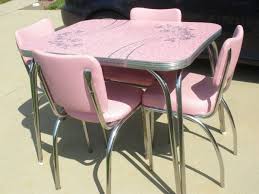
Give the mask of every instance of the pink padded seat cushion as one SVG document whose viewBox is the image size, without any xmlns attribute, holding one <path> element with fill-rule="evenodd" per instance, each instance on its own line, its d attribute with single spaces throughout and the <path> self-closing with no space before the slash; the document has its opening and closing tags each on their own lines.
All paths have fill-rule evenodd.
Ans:
<svg viewBox="0 0 259 194">
<path fill-rule="evenodd" d="M 213 79 L 209 77 L 203 75 L 192 73 L 187 73 L 183 75 L 182 86 L 182 105 L 184 114 L 197 115 L 203 115 L 209 113 L 214 109 L 218 92 L 217 87 L 213 85 Z M 166 108 L 164 96 L 161 88 L 157 82 L 153 86 L 149 87 L 143 95 L 142 102 L 144 106 L 157 108 L 160 109 L 164 109 Z M 172 101 L 172 107 L 173 111 L 176 111 L 176 97 L 175 82 L 175 78 L 170 76 L 166 78 L 170 92 L 170 96 Z"/>
<path fill-rule="evenodd" d="M 104 118 L 107 123 L 116 121 L 121 119 L 125 117 L 126 116 L 141 103 L 141 99 L 143 91 L 140 89 L 123 84 L 111 82 L 106 82 L 107 95 L 108 99 L 108 107 L 107 111 L 103 113 Z M 68 111 L 66 110 L 68 114 L 80 120 L 85 120 L 85 121 L 97 123 L 99 121 L 96 114 L 92 113 L 78 112 L 74 112 Z"/>
</svg>

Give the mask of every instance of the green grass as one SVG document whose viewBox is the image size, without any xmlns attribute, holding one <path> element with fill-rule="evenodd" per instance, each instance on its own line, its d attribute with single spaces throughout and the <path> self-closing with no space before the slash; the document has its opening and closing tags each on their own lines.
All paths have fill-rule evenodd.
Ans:
<svg viewBox="0 0 259 194">
<path fill-rule="evenodd" d="M 49 10 L 59 9 L 63 7 L 65 2 L 65 0 L 56 0 L 55 2 L 51 3 L 48 7 Z"/>
<path fill-rule="evenodd" d="M 2 4 L 9 1 L 11 0 L 0 0 L 0 4 Z"/>
</svg>

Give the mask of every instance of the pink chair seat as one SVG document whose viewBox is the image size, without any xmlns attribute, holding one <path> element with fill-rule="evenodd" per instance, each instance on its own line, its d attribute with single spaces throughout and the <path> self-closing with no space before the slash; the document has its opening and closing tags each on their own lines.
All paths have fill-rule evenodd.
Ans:
<svg viewBox="0 0 259 194">
<path fill-rule="evenodd" d="M 34 43 L 31 45 L 37 47 L 38 42 L 44 37 L 48 36 L 49 35 L 55 31 L 52 23 L 50 19 L 45 18 L 37 22 L 16 31 L 15 33 L 16 41 L 19 51 L 21 50 L 19 49 L 24 49 L 27 42 L 29 42 Z M 22 56 L 24 62 L 31 60 L 31 58 Z M 26 62 L 25 65 L 27 64 Z"/>
<path fill-rule="evenodd" d="M 58 157 L 58 151 L 57 140 L 58 130 L 62 120 L 67 116 L 70 116 L 81 121 L 83 124 L 86 140 L 89 146 L 88 148 L 90 152 L 90 144 L 85 121 L 89 122 L 100 123 L 103 130 L 104 139 L 107 146 L 107 171 L 107 184 L 110 183 L 111 161 L 111 152 L 117 135 L 124 122 L 141 106 L 141 102 L 143 91 L 141 89 L 118 83 L 105 82 L 101 66 L 99 62 L 94 57 L 86 55 L 61 55 L 39 51 L 33 51 L 33 57 L 38 68 L 38 74 L 42 82 L 53 111 L 58 118 L 53 129 L 53 141 L 52 160 L 54 168 L 54 177 L 56 189 L 61 189 L 60 183 Z M 111 130 L 111 134 L 108 142 L 107 140 L 106 130 Z M 62 107 L 65 111 L 60 112 L 58 107 Z"/>
<path fill-rule="evenodd" d="M 116 81 L 124 83 L 134 84 L 142 86 L 151 86 L 154 80 L 153 76 L 148 72 L 147 71 L 139 70 L 113 67 L 102 67 L 104 76 L 106 80 Z"/>
<path fill-rule="evenodd" d="M 107 123 L 108 123 L 120 120 L 126 116 L 141 103 L 141 98 L 143 91 L 140 89 L 122 84 L 118 83 L 110 82 L 106 82 L 105 85 L 106 85 L 108 101 L 108 107 L 107 111 L 103 113 L 104 118 Z M 86 121 L 90 122 L 99 123 L 99 120 L 96 114 L 92 113 L 82 112 L 76 112 L 70 111 L 66 109 L 66 112 L 71 116 L 76 118 L 77 119 Z"/>
<path fill-rule="evenodd" d="M 216 104 L 216 100 L 218 92 L 218 87 L 213 84 L 213 79 L 209 77 L 203 75 L 192 73 L 183 74 L 182 87 L 182 106 L 184 114 L 195 115 L 203 115 L 212 112 Z M 164 109 L 166 108 L 164 96 L 161 88 L 157 82 L 153 86 L 149 87 L 143 95 L 142 102 L 144 106 L 151 107 L 159 109 Z M 164 79 L 166 79 L 170 91 L 170 95 L 172 102 L 172 107 L 173 111 L 176 111 L 176 98 L 175 81 L 175 77 L 168 76 Z"/>
</svg>

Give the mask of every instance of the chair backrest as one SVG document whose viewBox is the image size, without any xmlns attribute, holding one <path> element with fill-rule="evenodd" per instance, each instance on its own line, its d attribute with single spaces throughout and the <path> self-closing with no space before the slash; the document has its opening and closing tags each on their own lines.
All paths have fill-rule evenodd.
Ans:
<svg viewBox="0 0 259 194">
<path fill-rule="evenodd" d="M 224 89 L 229 86 L 230 83 L 232 79 L 240 53 L 242 45 L 244 33 L 243 27 L 240 25 L 238 25 L 235 30 L 233 35 L 232 38 L 229 38 L 224 42 L 219 54 L 218 60 L 216 65 L 214 77 L 213 76 L 213 81 L 214 85 L 218 86 L 222 83 L 225 70 L 226 70 L 227 67 L 226 78 L 225 76 L 226 82 L 223 86 Z M 230 56 L 229 63 L 227 63 L 228 59 L 228 55 L 229 51 L 231 53 Z"/>
<path fill-rule="evenodd" d="M 92 81 L 93 87 L 97 90 L 96 94 L 100 105 L 100 107 L 103 112 L 107 111 L 108 107 L 108 102 L 106 88 L 101 67 L 98 61 L 94 58 L 90 56 L 80 55 L 62 55 L 46 53 L 39 51 L 33 51 L 33 57 L 36 63 L 39 64 L 42 73 L 45 80 L 54 103 L 64 108 L 66 111 L 75 112 L 96 113 L 95 108 L 88 90 L 85 84 L 84 77 L 84 72 L 87 68 L 87 70 L 91 71 Z"/>
<path fill-rule="evenodd" d="M 181 22 L 182 18 L 182 15 L 180 10 L 176 8 L 168 9 L 153 9 L 136 7 L 130 10 L 130 19 L 133 20 L 153 20 L 168 21 Z"/>
<path fill-rule="evenodd" d="M 25 27 L 20 29 L 15 32 L 16 42 L 19 50 L 24 47 L 25 42 L 29 42 L 27 41 L 33 42 L 36 46 L 37 44 L 37 43 L 41 38 L 50 34 L 54 32 L 54 28 L 52 23 L 49 19 L 45 18 L 37 22 Z M 24 61 L 26 61 L 27 57 L 23 57 Z"/>
</svg>

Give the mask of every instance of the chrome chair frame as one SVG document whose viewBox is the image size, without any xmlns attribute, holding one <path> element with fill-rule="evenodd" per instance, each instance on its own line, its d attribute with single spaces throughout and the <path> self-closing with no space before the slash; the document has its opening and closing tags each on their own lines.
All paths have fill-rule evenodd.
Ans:
<svg viewBox="0 0 259 194">
<path fill-rule="evenodd" d="M 24 65 L 29 77 L 31 90 L 33 111 L 35 108 L 35 105 L 39 110 L 39 103 L 42 97 L 45 96 L 45 90 L 37 86 L 37 73 L 35 70 L 35 64 L 34 59 L 31 60 L 29 64 L 26 64 L 21 54 L 21 58 L 24 64 Z M 34 122 L 34 126 L 38 126 L 39 127 L 35 127 L 36 152 L 37 154 L 38 162 L 41 166 L 43 163 L 43 158 L 41 142 L 41 136 L 39 126 L 39 119 L 35 119 L 35 118 L 35 114 L 38 114 L 38 117 L 36 117 L 37 118 L 39 118 L 39 114 L 38 110 L 37 112 L 33 112 Z M 37 103 L 35 103 L 36 100 Z"/>
<path fill-rule="evenodd" d="M 236 126 L 234 121 L 233 116 L 228 105 L 225 100 L 223 96 L 224 92 L 227 91 L 230 86 L 232 78 L 231 76 L 231 78 L 227 80 L 224 73 L 223 77 L 222 84 L 224 84 L 219 86 L 222 87 L 221 91 L 218 93 L 216 107 L 212 113 L 205 115 L 199 115 L 196 117 L 203 118 L 208 118 L 214 115 L 218 109 L 218 113 L 220 124 L 220 131 L 222 134 L 226 134 L 226 128 L 224 110 L 225 110 L 229 118 L 231 124 L 233 139 L 233 154 L 236 155 L 237 155 L 238 148 L 237 147 L 237 135 Z M 212 73 L 214 76 L 214 71 L 216 63 L 218 59 L 218 55 L 217 46 L 214 44 L 212 45 L 213 49 L 210 48 L 208 52 L 213 52 L 214 49 L 215 54 L 210 54 L 211 57 L 210 58 L 211 66 Z M 228 54 L 228 59 L 226 60 L 230 60 L 231 58 L 231 49 Z M 229 61 L 227 61 L 226 70 L 225 68 L 226 73 L 228 71 Z M 210 49 L 213 50 L 211 51 L 210 51 Z M 211 58 L 215 58 L 213 59 L 211 59 Z"/>
<path fill-rule="evenodd" d="M 214 41 L 208 46 L 207 50 L 209 55 L 210 66 L 212 75 L 214 75 L 215 67 L 216 64 L 218 59 L 218 50 L 217 45 L 215 41 Z M 224 108 L 225 106 L 222 104 L 221 103 L 218 109 L 220 125 L 220 132 L 223 134 L 225 134 L 225 125 Z M 152 139 L 153 141 L 154 133 L 154 129 L 155 128 L 151 127 L 151 131 Z M 151 120 L 153 123 L 154 119 L 154 114 L 155 113 L 151 112 Z"/>
<path fill-rule="evenodd" d="M 237 137 L 236 126 L 231 112 L 229 107 L 224 98 L 222 93 L 222 97 L 220 101 L 219 105 L 217 109 L 218 110 L 218 114 L 220 125 L 220 131 L 224 136 L 226 133 L 225 114 L 225 110 L 229 118 L 231 124 L 233 137 L 233 154 L 236 155 L 237 155 Z M 215 66 L 217 62 L 218 58 L 218 51 L 216 43 L 215 44 L 215 40 L 208 48 L 209 57 L 212 75 L 214 75 Z M 151 131 L 152 141 L 153 143 L 154 133 L 154 112 L 151 112 Z M 227 85 L 224 90 L 225 91 L 229 88 L 231 80 L 228 83 L 227 81 Z M 205 118 L 207 118 L 214 115 L 215 113 L 214 111 L 214 113 L 210 115 L 202 116 Z"/>
<path fill-rule="evenodd" d="M 46 81 L 42 73 L 39 65 L 38 64 L 34 64 L 37 69 L 38 74 L 41 81 L 43 85 L 44 90 L 46 91 L 46 95 L 48 100 L 50 104 L 50 106 L 54 114 L 57 118 L 55 124 L 53 128 L 53 135 L 52 133 L 53 139 L 53 145 L 52 149 L 53 159 L 53 164 L 54 170 L 53 168 L 54 174 L 54 178 L 56 190 L 61 188 L 60 183 L 60 181 L 59 167 L 58 154 L 57 137 L 59 130 L 60 126 L 63 120 L 65 120 L 68 116 L 64 110 L 63 108 L 57 106 L 54 101 L 47 86 Z M 87 145 L 88 145 L 88 152 L 90 153 L 92 152 L 92 148 L 90 142 L 88 132 L 88 130 L 84 121 L 81 121 L 83 127 Z"/>
<path fill-rule="evenodd" d="M 222 97 L 222 101 L 219 105 L 218 110 L 218 115 L 220 123 L 220 131 L 222 134 L 226 134 L 226 127 L 225 120 L 224 109 L 226 110 L 231 121 L 231 125 L 233 125 L 233 121 L 234 121 L 229 108 L 227 104 L 223 102 L 224 101 L 223 95 Z M 218 51 L 217 46 L 215 42 L 213 42 L 208 48 L 209 57 L 211 68 L 212 75 L 214 75 L 215 69 L 216 64 L 218 59 Z M 234 154 L 236 155 L 237 154 L 237 150 L 234 150 Z"/>
<path fill-rule="evenodd" d="M 36 148 L 37 156 L 39 164 L 42 165 L 43 163 L 43 156 L 41 142 L 40 126 L 39 111 L 39 99 L 42 98 L 38 96 L 38 90 L 39 92 L 37 85 L 37 67 L 35 64 L 35 62 L 33 58 L 31 62 L 32 63 L 28 66 L 29 67 L 25 66 L 28 73 L 30 79 L 30 83 L 32 99 L 32 107 L 34 111 L 33 110 L 34 126 L 35 130 Z M 22 58 L 23 62 L 25 61 Z M 42 93 L 45 94 L 45 92 Z"/>
<path fill-rule="evenodd" d="M 199 119 L 202 118 L 207 118 L 213 116 L 216 112 L 221 104 L 226 110 L 230 118 L 232 126 L 233 134 L 234 145 L 233 152 L 236 153 L 237 149 L 237 135 L 235 126 L 233 118 L 231 113 L 223 97 L 223 92 L 229 87 L 231 79 L 227 80 L 227 74 L 230 62 L 231 56 L 231 48 L 228 52 L 226 64 L 221 82 L 220 83 L 219 91 L 217 96 L 216 105 L 213 111 L 206 115 L 198 115 L 194 116 L 186 114 L 183 114 L 183 118 L 187 120 L 191 121 L 197 124 L 202 127 L 206 134 L 209 138 L 215 150 L 219 164 L 220 172 L 220 179 L 219 183 L 222 188 L 225 184 L 224 168 L 223 159 L 216 141 L 207 126 L 202 123 Z M 152 127 L 154 130 L 154 121 L 149 118 L 152 117 L 150 113 L 154 114 L 154 112 L 163 113 L 167 111 L 155 108 L 143 106 L 144 111 L 147 115 L 145 116 L 148 129 L 145 129 L 152 131 Z M 178 120 L 178 124 L 177 126 L 179 134 L 179 137 L 183 137 L 180 139 L 178 138 L 180 142 L 179 142 L 182 148 L 180 151 L 180 159 L 182 164 L 185 160 L 184 155 L 185 155 L 184 150 L 184 142 L 183 133 L 183 129 L 181 132 L 179 129 L 179 125 L 182 121 Z M 184 171 L 185 165 L 180 166 L 181 177 L 181 181 L 182 189 L 186 189 L 185 176 L 185 169 Z M 176 90 L 181 90 L 181 83 L 179 77 L 181 77 L 181 72 L 176 74 Z M 181 108 L 180 113 L 182 113 L 182 105 L 178 103 L 177 109 Z M 174 118 L 181 118 L 175 113 L 173 113 Z M 148 155 L 150 161 L 152 161 L 152 154 Z M 182 194 L 187 192 L 182 190 Z M 152 139 L 148 140 L 149 143 Z M 152 152 L 152 149 L 148 150 Z M 179 97 L 177 95 L 177 100 Z M 152 134 L 150 137 L 152 138 Z"/>
<path fill-rule="evenodd" d="M 231 122 L 231 126 L 235 128 L 233 117 L 229 108 L 223 97 L 222 96 L 222 100 L 218 108 L 218 115 L 220 123 L 220 132 L 225 135 L 226 133 L 226 128 L 225 119 L 224 110 L 226 111 L 229 117 Z M 213 41 L 210 46 L 206 49 L 208 50 L 210 64 L 211 70 L 212 75 L 214 75 L 215 68 L 218 58 L 218 52 L 217 45 L 215 41 Z M 153 128 L 154 124 L 152 124 L 151 127 L 152 142 L 153 142 L 154 134 L 154 126 Z M 154 112 L 151 112 L 151 122 L 154 122 Z M 234 155 L 237 155 L 237 151 L 238 150 L 234 149 Z M 235 142 L 235 141 L 236 140 L 232 141 Z"/>
<path fill-rule="evenodd" d="M 111 159 L 113 147 L 119 131 L 124 123 L 140 108 L 141 108 L 141 104 L 132 111 L 124 118 L 122 120 L 111 123 L 106 123 L 98 100 L 94 86 L 92 82 L 92 75 L 90 70 L 85 69 L 83 74 L 86 88 L 89 92 L 91 96 L 92 104 L 93 102 L 100 124 L 101 124 L 105 142 L 105 146 L 107 143 L 106 160 L 106 167 L 107 165 L 106 174 L 106 193 L 111 194 Z M 52 151 L 53 155 L 54 177 L 55 185 L 56 189 L 61 189 L 60 180 L 58 154 L 57 138 L 59 127 L 61 123 L 67 116 L 67 115 L 63 109 L 55 104 L 53 99 L 50 93 L 44 77 L 38 64 L 36 64 L 37 71 L 39 75 L 41 81 L 46 92 L 46 95 L 50 103 L 51 108 L 53 112 L 57 117 L 57 119 L 53 129 L 53 149 Z M 84 130 L 87 144 L 88 144 L 88 151 L 92 153 L 92 149 L 90 143 L 88 132 L 86 126 L 85 121 L 81 121 L 83 125 Z M 111 132 L 109 140 L 107 140 L 107 136 L 106 131 L 110 130 Z M 152 148 L 153 147 L 149 146 L 148 153 L 152 153 Z M 145 134 L 150 134 L 150 131 L 146 131 Z M 150 162 L 150 166 L 152 165 Z M 149 128 L 144 128 L 147 129 Z"/>
</svg>

